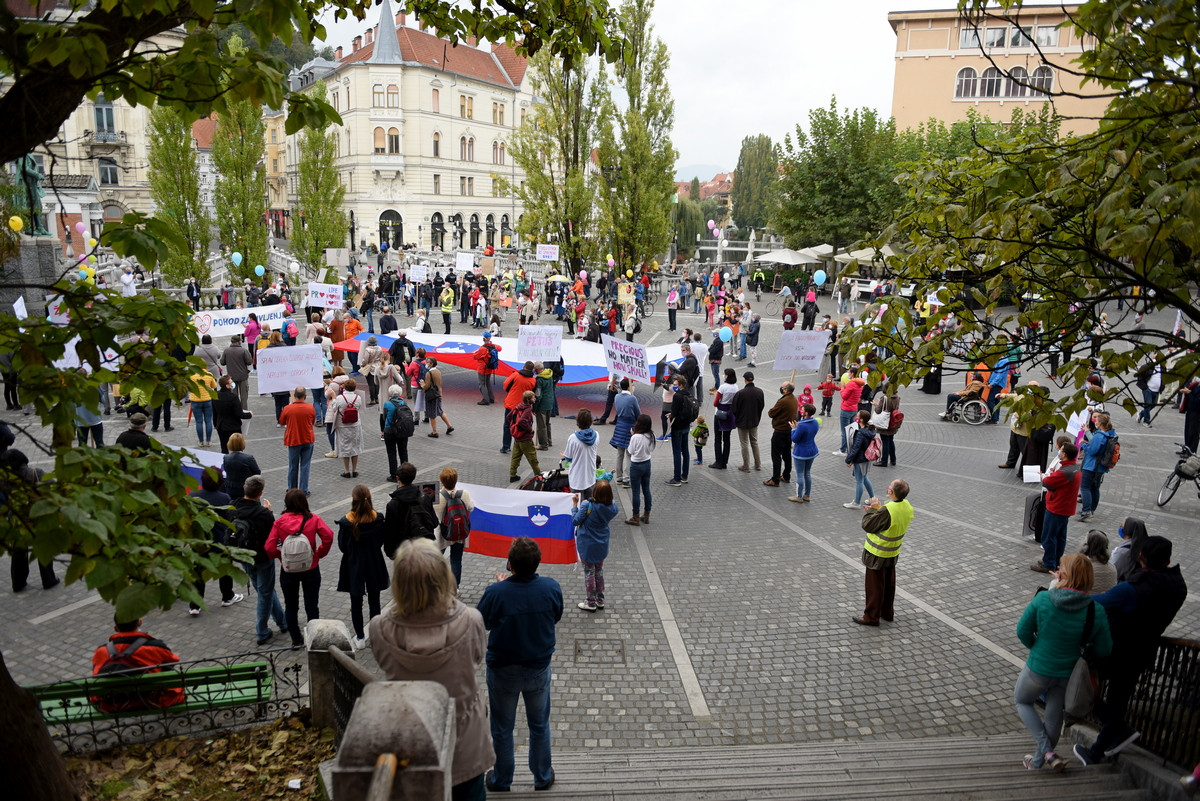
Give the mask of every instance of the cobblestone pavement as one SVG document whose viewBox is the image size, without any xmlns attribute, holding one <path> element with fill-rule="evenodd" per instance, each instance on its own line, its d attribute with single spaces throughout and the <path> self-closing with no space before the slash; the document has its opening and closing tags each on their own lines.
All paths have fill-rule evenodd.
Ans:
<svg viewBox="0 0 1200 801">
<path fill-rule="evenodd" d="M 824 421 L 810 505 L 787 503 L 791 489 L 763 487 L 768 472 L 741 473 L 737 438 L 728 472 L 693 466 L 688 486 L 666 487 L 672 456 L 665 446 L 654 455 L 652 523 L 634 530 L 619 523 L 631 509 L 628 489 L 618 493 L 622 514 L 614 521 L 606 610 L 590 616 L 574 607 L 583 594 L 583 576 L 571 566 L 547 566 L 542 572 L 562 582 L 568 606 L 558 632 L 552 716 L 555 748 L 757 744 L 864 738 L 898 739 L 936 735 L 1013 733 L 1022 730 L 1010 697 L 1025 652 L 1013 632 L 1022 609 L 1044 578 L 1028 570 L 1041 551 L 1020 536 L 1024 499 L 1029 491 L 1011 471 L 998 471 L 1009 441 L 1006 426 L 971 427 L 939 421 L 943 400 L 911 389 L 902 392 L 906 421 L 896 440 L 899 467 L 870 471 L 879 495 L 893 475 L 910 481 L 916 514 L 898 568 L 897 622 L 870 630 L 851 623 L 863 600 L 859 514 L 841 507 L 854 493 L 851 474 L 838 455 L 836 422 Z M 1126 514 L 1142 515 L 1151 533 L 1170 536 L 1187 579 L 1200 586 L 1196 540 L 1200 501 L 1185 487 L 1163 511 L 1153 507 L 1153 497 L 1172 465 L 1183 419 L 1166 409 L 1152 430 L 1138 427 L 1121 412 L 1115 419 L 1124 447 L 1119 467 L 1105 480 L 1099 512 L 1090 524 L 1070 523 L 1068 548 L 1077 549 L 1091 526 L 1114 534 Z M 34 583 L 22 593 L 0 595 L 0 648 L 19 683 L 46 682 L 87 673 L 91 652 L 111 631 L 111 609 L 80 584 L 41 591 Z M 499 453 L 502 407 L 479 407 L 474 373 L 446 368 L 446 407 L 456 432 L 433 441 L 419 433 L 410 441 L 410 455 L 424 481 L 453 464 L 465 482 L 504 485 L 509 457 Z M 252 596 L 243 603 L 189 618 L 184 604 L 149 616 L 146 627 L 186 658 L 255 650 Z M 271 398 L 254 397 L 255 420 L 248 449 L 264 467 L 270 500 L 280 509 L 287 463 L 280 430 L 270 423 Z M 331 523 L 348 509 L 351 481 L 340 477 L 341 461 L 317 456 L 312 464 L 312 507 Z M 388 498 L 384 444 L 370 436 L 359 470 L 381 509 Z M 347 596 L 336 592 L 337 549 L 323 563 L 322 616 L 349 621 Z M 501 561 L 467 555 L 461 597 L 475 603 Z M 602 408 L 603 385 L 561 389 L 560 409 Z M 1195 592 L 1168 633 L 1200 638 Z M 764 360 L 755 370 L 770 404 L 784 375 Z M 649 320 L 641 339 L 660 345 L 673 339 L 662 313 Z M 773 357 L 782 327 L 766 320 L 759 357 Z M 193 441 L 183 412 L 164 441 L 182 446 Z M 658 425 L 658 394 L 639 386 L 637 396 Z M 559 447 L 575 423 L 561 418 L 554 425 Z M 759 438 L 769 472 L 769 425 L 764 421 Z M 110 442 L 125 424 L 115 416 L 104 420 Z M 611 459 L 610 428 L 601 427 L 602 455 Z M 699 315 L 680 313 L 679 328 L 699 323 Z M 1024 377 L 1042 379 L 1045 371 L 1027 365 Z M 798 384 L 823 380 L 815 374 L 797 376 Z M 375 671 L 369 650 L 358 658 Z M 946 392 L 960 382 L 947 376 Z"/>
</svg>

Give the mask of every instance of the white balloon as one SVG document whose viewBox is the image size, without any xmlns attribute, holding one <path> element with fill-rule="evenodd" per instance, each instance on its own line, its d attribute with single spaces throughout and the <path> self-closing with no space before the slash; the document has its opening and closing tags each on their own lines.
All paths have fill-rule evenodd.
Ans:
<svg viewBox="0 0 1200 801">
<path fill-rule="evenodd" d="M 728 247 L 729 243 L 727 239 L 722 239 L 721 244 L 722 247 Z"/>
<path fill-rule="evenodd" d="M 300 264 L 296 261 L 292 261 L 290 264 L 290 269 L 292 273 L 298 273 L 300 269 Z"/>
</svg>

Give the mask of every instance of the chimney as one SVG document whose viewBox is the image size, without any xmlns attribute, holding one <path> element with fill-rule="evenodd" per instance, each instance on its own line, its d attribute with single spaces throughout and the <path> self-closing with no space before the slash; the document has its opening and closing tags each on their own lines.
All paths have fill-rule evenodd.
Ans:
<svg viewBox="0 0 1200 801">
<path fill-rule="evenodd" d="M 399 28 L 404 27 L 406 22 L 406 14 L 402 11 L 396 13 L 395 19 L 396 27 Z"/>
<path fill-rule="evenodd" d="M 415 23 L 416 21 L 417 30 L 423 32 L 425 29 L 425 25 L 423 20 L 418 16 L 414 15 Z"/>
<path fill-rule="evenodd" d="M 343 57 L 343 48 L 340 46 L 335 49 L 335 56 L 336 60 L 340 61 Z"/>
<path fill-rule="evenodd" d="M 473 36 L 468 36 L 466 40 L 466 44 L 471 47 L 477 47 L 477 37 Z"/>
<path fill-rule="evenodd" d="M 373 29 L 369 28 L 365 32 L 365 40 L 364 44 L 368 45 L 372 44 L 373 40 Z"/>
<path fill-rule="evenodd" d="M 361 48 L 362 44 L 362 36 L 356 36 L 353 40 L 352 48 L 352 52 L 357 52 Z"/>
</svg>

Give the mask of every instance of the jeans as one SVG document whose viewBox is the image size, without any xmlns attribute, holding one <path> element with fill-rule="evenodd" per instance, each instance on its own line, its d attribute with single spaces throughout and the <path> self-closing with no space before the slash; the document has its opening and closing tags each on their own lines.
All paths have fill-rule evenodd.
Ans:
<svg viewBox="0 0 1200 801">
<path fill-rule="evenodd" d="M 867 498 L 874 497 L 874 492 L 873 487 L 869 479 L 868 474 L 870 462 L 853 463 L 853 468 L 856 485 L 855 490 L 855 504 L 860 504 L 864 501 L 863 494 L 865 488 Z"/>
<path fill-rule="evenodd" d="M 288 630 L 283 609 L 275 591 L 276 563 L 272 561 L 260 564 L 246 565 L 246 571 L 257 595 L 256 635 L 260 641 L 270 636 L 269 622 L 272 617 L 281 632 Z"/>
<path fill-rule="evenodd" d="M 298 606 L 301 587 L 304 591 L 304 603 L 306 619 L 311 621 L 319 618 L 319 595 L 321 580 L 320 568 L 316 567 L 308 571 L 295 573 L 282 571 L 279 575 L 280 588 L 284 597 L 285 620 L 292 639 L 292 643 L 296 645 L 302 644 L 303 640 L 298 621 Z"/>
<path fill-rule="evenodd" d="M 715 447 L 714 464 L 724 467 L 727 467 L 731 443 L 731 431 L 726 431 L 716 430 L 714 433 Z"/>
<path fill-rule="evenodd" d="M 550 707 L 551 667 L 531 668 L 518 665 L 498 666 L 488 665 L 486 675 L 490 712 L 490 727 L 496 758 L 493 777 L 494 786 L 504 791 L 510 788 L 515 768 L 513 734 L 519 697 L 524 696 L 526 716 L 530 731 L 529 742 L 529 764 L 536 785 L 548 783 L 553 774 L 551 763 L 551 742 L 549 725 Z"/>
<path fill-rule="evenodd" d="M 1093 514 L 1100 500 L 1100 486 L 1103 480 L 1103 473 L 1095 470 L 1081 470 L 1081 514 Z"/>
<path fill-rule="evenodd" d="M 512 441 L 512 437 L 510 425 L 512 410 L 507 408 L 504 411 L 502 437 L 502 450 L 506 452 L 511 449 Z"/>
<path fill-rule="evenodd" d="M 880 434 L 881 444 L 881 452 L 880 465 L 886 465 L 891 464 L 893 467 L 896 463 L 894 435 L 886 435 Z"/>
<path fill-rule="evenodd" d="M 399 465 L 408 461 L 408 437 L 400 437 L 385 433 L 384 441 L 387 454 L 389 469 L 389 477 L 395 478 L 397 474 Z"/>
<path fill-rule="evenodd" d="M 747 341 L 748 333 L 739 333 L 739 337 L 738 354 L 740 359 L 745 359 L 747 355 Z"/>
<path fill-rule="evenodd" d="M 652 509 L 652 499 L 650 487 L 651 459 L 640 462 L 631 462 L 629 472 L 633 499 L 632 503 L 633 515 L 637 516 L 641 507 L 641 495 L 645 495 L 645 508 L 647 515 Z"/>
<path fill-rule="evenodd" d="M 804 498 L 810 497 L 812 484 L 811 477 L 811 467 L 815 457 L 802 458 L 798 457 L 793 457 L 793 463 L 795 468 L 796 474 L 797 496 Z"/>
<path fill-rule="evenodd" d="M 710 361 L 710 366 L 713 377 L 714 387 L 719 387 L 721 384 L 721 362 Z"/>
<path fill-rule="evenodd" d="M 584 568 L 585 582 L 585 589 L 588 605 L 602 607 L 605 602 L 605 582 L 603 570 L 603 561 L 599 562 L 582 562 Z"/>
<path fill-rule="evenodd" d="M 693 297 L 693 313 L 700 313 L 701 309 L 701 299 Z"/>
<path fill-rule="evenodd" d="M 1057 570 L 1066 546 L 1068 517 L 1051 512 L 1047 510 L 1043 515 L 1041 542 L 1044 552 L 1042 562 L 1043 566 L 1052 570 Z"/>
<path fill-rule="evenodd" d="M 841 446 L 840 450 L 845 453 L 848 449 L 848 444 L 846 434 L 846 428 L 854 419 L 857 409 L 847 410 L 840 410 L 839 420 L 841 436 Z"/>
<path fill-rule="evenodd" d="M 364 638 L 364 623 L 362 611 L 363 596 L 350 594 L 350 608 L 352 625 L 355 635 L 360 638 Z M 370 619 L 380 614 L 380 593 L 376 591 L 368 591 L 367 596 Z"/>
<path fill-rule="evenodd" d="M 1143 408 L 1138 417 L 1139 421 L 1149 424 L 1151 421 L 1151 410 L 1157 405 L 1159 397 L 1159 393 L 1144 388 L 1143 393 Z"/>
<path fill-rule="evenodd" d="M 365 314 L 367 321 L 367 325 L 368 333 L 375 334 L 374 323 L 374 309 L 369 309 Z"/>
<path fill-rule="evenodd" d="M 676 324 L 677 310 L 674 307 L 668 308 L 669 331 L 676 331 Z"/>
<path fill-rule="evenodd" d="M 988 409 L 991 414 L 990 419 L 992 423 L 998 423 L 999 417 L 1000 394 L 1004 391 L 1004 387 L 1000 386 L 992 385 L 987 402 Z"/>
<path fill-rule="evenodd" d="M 94 447 L 104 447 L 103 434 L 103 423 L 98 423 L 90 426 L 77 426 L 78 441 L 80 446 L 86 446 L 90 434 Z"/>
<path fill-rule="evenodd" d="M 1035 739 L 1036 747 L 1033 756 L 1033 767 L 1040 768 L 1044 763 L 1045 754 L 1054 752 L 1062 732 L 1064 701 L 1069 677 L 1056 678 L 1046 677 L 1034 672 L 1027 665 L 1022 668 L 1015 685 L 1014 700 L 1020 718 Z M 1034 702 L 1045 694 L 1045 721 L 1039 715 Z"/>
<path fill-rule="evenodd" d="M 198 442 L 208 442 L 212 439 L 213 425 L 213 419 L 212 400 L 207 401 L 192 401 L 191 407 L 194 419 Z"/>
<path fill-rule="evenodd" d="M 323 388 L 309 390 L 313 400 L 313 404 L 315 412 L 315 424 L 323 424 L 327 411 L 328 401 L 325 396 Z"/>
<path fill-rule="evenodd" d="M 449 544 L 449 558 L 451 569 L 457 585 L 461 583 L 462 559 L 465 547 L 465 542 L 458 542 Z"/>
<path fill-rule="evenodd" d="M 298 488 L 308 493 L 308 488 L 311 460 L 314 448 L 314 443 L 307 443 L 288 447 L 288 489 Z"/>
<path fill-rule="evenodd" d="M 690 464 L 689 458 L 688 435 L 687 429 L 671 431 L 671 439 L 674 471 L 673 480 L 679 481 L 688 477 Z"/>
</svg>

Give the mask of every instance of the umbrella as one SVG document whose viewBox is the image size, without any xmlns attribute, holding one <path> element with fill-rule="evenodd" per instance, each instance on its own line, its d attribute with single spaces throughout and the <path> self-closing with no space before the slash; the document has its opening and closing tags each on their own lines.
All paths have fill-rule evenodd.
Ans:
<svg viewBox="0 0 1200 801">
<path fill-rule="evenodd" d="M 568 277 L 560 274 L 556 274 L 548 277 L 546 280 L 551 281 L 562 281 L 566 282 L 572 280 Z"/>
<path fill-rule="evenodd" d="M 785 249 L 765 252 L 754 258 L 754 262 L 765 262 L 782 264 L 793 266 L 809 262 L 812 260 L 803 254 L 793 250 Z"/>
</svg>

